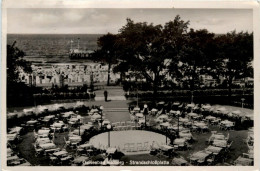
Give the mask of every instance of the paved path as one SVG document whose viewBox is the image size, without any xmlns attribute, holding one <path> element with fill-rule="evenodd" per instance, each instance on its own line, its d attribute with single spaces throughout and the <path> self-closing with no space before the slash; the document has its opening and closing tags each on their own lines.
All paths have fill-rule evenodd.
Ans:
<svg viewBox="0 0 260 171">
<path fill-rule="evenodd" d="M 99 90 L 95 91 L 96 97 L 95 96 L 95 101 L 104 101 L 104 91 L 107 90 L 108 94 L 108 100 L 113 100 L 111 101 L 118 100 L 126 100 L 125 95 L 125 93 L 123 89 L 121 88 L 123 87 L 115 86 L 105 86 L 104 89 Z"/>
<path fill-rule="evenodd" d="M 115 122 L 126 121 L 130 120 L 130 116 L 129 113 L 128 108 L 130 101 L 126 100 L 125 95 L 124 97 L 125 93 L 122 87 L 116 86 L 108 86 L 104 87 L 104 89 L 96 91 L 95 92 L 96 94 L 95 101 L 92 101 L 88 103 L 91 105 L 102 105 L 104 108 L 104 113 L 106 118 L 112 122 Z M 106 103 L 104 100 L 104 90 L 107 90 L 108 94 L 108 100 Z"/>
</svg>

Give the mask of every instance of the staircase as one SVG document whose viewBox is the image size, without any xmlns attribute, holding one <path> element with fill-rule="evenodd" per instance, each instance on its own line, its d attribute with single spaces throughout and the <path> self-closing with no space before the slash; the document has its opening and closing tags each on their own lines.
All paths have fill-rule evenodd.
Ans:
<svg viewBox="0 0 260 171">
<path fill-rule="evenodd" d="M 122 87 L 116 86 L 106 86 L 108 87 L 104 87 L 104 89 L 95 91 L 96 97 L 95 96 L 95 101 L 104 101 L 104 90 L 107 90 L 108 92 L 108 100 L 114 101 L 118 100 L 122 101 L 126 100 L 125 96 L 125 92 L 123 91 Z"/>
<path fill-rule="evenodd" d="M 128 112 L 128 108 L 106 108 L 105 107 L 104 112 Z"/>
</svg>

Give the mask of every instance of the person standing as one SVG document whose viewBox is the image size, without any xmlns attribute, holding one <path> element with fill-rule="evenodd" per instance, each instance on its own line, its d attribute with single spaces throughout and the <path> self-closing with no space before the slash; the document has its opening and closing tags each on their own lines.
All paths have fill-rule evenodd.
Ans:
<svg viewBox="0 0 260 171">
<path fill-rule="evenodd" d="M 143 113 L 145 117 L 145 129 L 147 124 L 146 123 L 146 117 L 148 114 L 148 106 L 149 105 L 145 104 L 144 105 Z"/>
<path fill-rule="evenodd" d="M 104 97 L 106 102 L 107 102 L 108 93 L 105 89 L 104 93 Z"/>
</svg>

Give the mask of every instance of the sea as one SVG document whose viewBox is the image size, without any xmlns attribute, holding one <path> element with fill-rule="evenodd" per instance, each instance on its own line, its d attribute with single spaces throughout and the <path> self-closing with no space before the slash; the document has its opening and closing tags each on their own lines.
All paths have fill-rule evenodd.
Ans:
<svg viewBox="0 0 260 171">
<path fill-rule="evenodd" d="M 16 41 L 16 47 L 25 52 L 25 56 L 24 59 L 31 62 L 35 65 L 47 65 L 59 63 L 87 63 L 92 61 L 86 59 L 69 59 L 69 52 L 70 48 L 78 48 L 78 44 L 80 49 L 89 50 L 95 50 L 98 48 L 97 43 L 98 38 L 102 36 L 102 34 L 7 34 L 7 44 L 11 45 Z"/>
</svg>

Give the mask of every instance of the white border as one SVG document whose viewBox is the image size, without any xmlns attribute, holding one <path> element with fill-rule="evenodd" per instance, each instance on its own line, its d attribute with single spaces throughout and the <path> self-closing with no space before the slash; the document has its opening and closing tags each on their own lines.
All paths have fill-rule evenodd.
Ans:
<svg viewBox="0 0 260 171">
<path fill-rule="evenodd" d="M 22 169 L 44 171 L 47 169 L 56 170 L 78 170 L 82 169 L 93 170 L 133 170 L 157 170 L 161 169 L 166 170 L 192 170 L 197 169 L 201 171 L 212 170 L 240 170 L 238 171 L 247 170 L 259 170 L 260 159 L 259 154 L 259 126 L 258 124 L 260 120 L 259 113 L 260 91 L 258 87 L 260 87 L 260 71 L 259 67 L 260 61 L 259 62 L 260 48 L 260 39 L 259 32 L 260 28 L 259 5 L 256 1 L 202 1 L 185 1 L 161 0 L 163 1 L 155 0 L 131 0 L 105 0 L 107 1 L 81 0 L 74 1 L 68 0 L 44 0 L 46 1 L 38 0 L 5 0 L 2 5 L 2 47 L 1 70 L 1 115 L 2 113 L 1 122 L 1 164 L 3 170 L 8 170 L 19 171 Z M 205 166 L 201 167 L 195 166 L 186 167 L 168 166 L 158 167 L 160 166 L 144 166 L 140 167 L 134 166 L 128 166 L 104 167 L 100 166 L 94 167 L 90 166 L 82 167 L 55 167 L 51 166 L 47 167 L 38 167 L 34 166 L 26 167 L 7 167 L 6 164 L 6 96 L 6 45 L 6 9 L 9 8 L 194 8 L 208 8 L 231 9 L 253 9 L 254 45 L 254 83 L 255 87 L 254 92 L 254 102 L 255 110 L 254 108 L 255 128 L 254 132 L 255 136 L 255 151 L 254 156 L 255 166 L 248 167 L 230 166 Z"/>
</svg>

